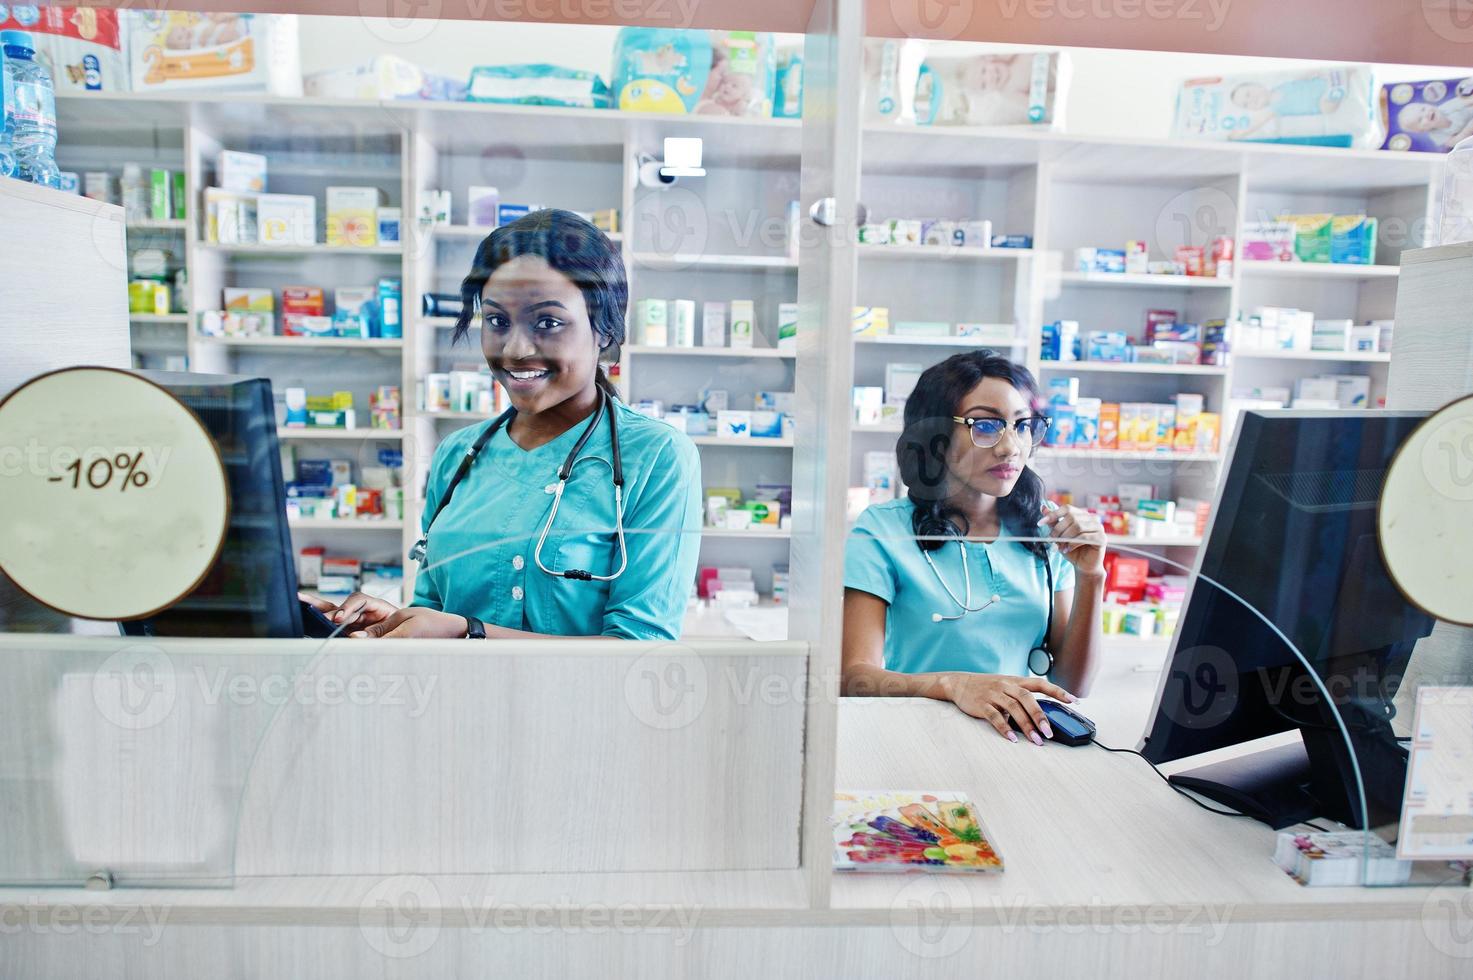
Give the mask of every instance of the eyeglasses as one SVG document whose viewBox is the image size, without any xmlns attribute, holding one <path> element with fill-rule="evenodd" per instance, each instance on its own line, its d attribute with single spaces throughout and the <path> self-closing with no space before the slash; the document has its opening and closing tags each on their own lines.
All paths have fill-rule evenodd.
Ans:
<svg viewBox="0 0 1473 980">
<path fill-rule="evenodd" d="M 969 428 L 973 444 L 978 448 L 991 448 L 997 445 L 1009 423 L 1003 419 L 993 417 L 979 418 L 953 417 L 953 421 Z M 1051 419 L 1044 416 L 1031 416 L 1015 420 L 1012 424 L 1016 439 L 1026 446 L 1035 446 L 1040 444 L 1051 423 Z"/>
</svg>

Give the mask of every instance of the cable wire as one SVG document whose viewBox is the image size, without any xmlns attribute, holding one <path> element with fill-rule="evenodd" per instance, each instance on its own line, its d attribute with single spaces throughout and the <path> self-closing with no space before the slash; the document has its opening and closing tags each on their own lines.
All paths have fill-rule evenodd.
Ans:
<svg viewBox="0 0 1473 980">
<path fill-rule="evenodd" d="M 1199 807 L 1211 813 L 1219 815 L 1238 817 L 1249 817 L 1252 815 L 1235 811 L 1215 808 L 1204 803 L 1180 787 L 1170 782 L 1168 777 L 1152 762 L 1148 759 L 1138 750 L 1123 748 L 1112 748 L 1096 740 L 1092 743 L 1108 752 L 1134 755 L 1140 758 L 1172 789 Z"/>
</svg>

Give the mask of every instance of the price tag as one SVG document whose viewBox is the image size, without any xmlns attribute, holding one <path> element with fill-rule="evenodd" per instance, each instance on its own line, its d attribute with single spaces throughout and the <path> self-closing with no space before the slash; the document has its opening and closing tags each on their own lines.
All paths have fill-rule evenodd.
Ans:
<svg viewBox="0 0 1473 980">
<path fill-rule="evenodd" d="M 1387 473 L 1378 510 L 1378 539 L 1388 572 L 1407 600 L 1428 614 L 1447 622 L 1473 626 L 1473 522 L 1468 519 L 1473 506 L 1473 395 L 1448 404 L 1420 424 L 1398 450 Z"/>
<path fill-rule="evenodd" d="M 30 597 L 66 615 L 101 620 L 134 619 L 157 613 L 191 592 L 209 571 L 221 549 L 229 515 L 226 475 L 216 445 L 195 415 L 163 388 L 128 372 L 105 368 L 73 368 L 38 376 L 0 400 L 0 569 Z"/>
</svg>

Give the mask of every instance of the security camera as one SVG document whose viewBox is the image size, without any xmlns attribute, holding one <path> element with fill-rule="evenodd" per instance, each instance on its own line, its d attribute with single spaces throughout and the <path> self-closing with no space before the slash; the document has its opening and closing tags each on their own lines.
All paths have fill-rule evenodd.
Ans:
<svg viewBox="0 0 1473 980">
<path fill-rule="evenodd" d="M 672 186 L 678 182 L 679 178 L 675 173 L 669 172 L 662 161 L 649 154 L 640 154 L 637 158 L 637 173 L 639 186 L 655 189 L 663 188 Z"/>
</svg>

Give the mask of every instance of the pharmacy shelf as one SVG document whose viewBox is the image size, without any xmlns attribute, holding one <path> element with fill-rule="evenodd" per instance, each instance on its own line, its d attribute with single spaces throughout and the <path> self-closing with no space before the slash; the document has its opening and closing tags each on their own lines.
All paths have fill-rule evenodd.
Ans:
<svg viewBox="0 0 1473 980">
<path fill-rule="evenodd" d="M 1391 356 L 1390 352 L 1360 352 L 1314 351 L 1267 349 L 1258 350 L 1250 349 L 1235 349 L 1231 355 L 1236 359 L 1314 361 L 1344 363 L 1389 363 Z"/>
<path fill-rule="evenodd" d="M 129 323 L 142 324 L 172 324 L 183 325 L 188 323 L 189 317 L 186 313 L 152 314 L 144 313 L 129 313 Z"/>
<path fill-rule="evenodd" d="M 183 233 L 186 229 L 186 219 L 142 219 L 126 222 L 125 231 L 173 231 Z"/>
<path fill-rule="evenodd" d="M 1039 449 L 1036 459 L 1042 461 L 1053 459 L 1095 459 L 1113 461 L 1142 461 L 1176 463 L 1205 462 L 1217 463 L 1222 461 L 1222 453 L 1174 451 L 1128 451 L 1105 449 L 1075 448 L 1059 448 L 1044 446 Z"/>
<path fill-rule="evenodd" d="M 294 518 L 288 520 L 289 527 L 294 530 L 327 530 L 358 531 L 365 530 L 388 531 L 401 531 L 404 525 L 403 520 L 382 518 Z"/>
<path fill-rule="evenodd" d="M 319 427 L 278 427 L 277 434 L 279 439 L 319 441 L 317 440 L 379 440 L 390 441 L 403 439 L 402 429 L 386 429 L 364 428 L 343 429 Z"/>
<path fill-rule="evenodd" d="M 794 444 L 793 437 L 758 437 L 730 438 L 715 436 L 690 436 L 691 442 L 698 446 L 719 446 L 743 449 L 792 448 Z"/>
<path fill-rule="evenodd" d="M 1281 278 L 1336 279 L 1363 280 L 1399 277 L 1399 265 L 1361 265 L 1341 263 L 1289 262 L 1279 261 L 1243 261 L 1240 266 L 1245 276 Z"/>
<path fill-rule="evenodd" d="M 723 255 L 717 254 L 684 254 L 666 255 L 649 252 L 634 252 L 630 258 L 636 268 L 654 271 L 683 271 L 693 268 L 724 270 L 751 271 L 778 270 L 797 271 L 798 260 L 785 256 Z"/>
<path fill-rule="evenodd" d="M 851 432 L 856 433 L 889 434 L 900 434 L 904 428 L 903 423 L 899 422 L 880 422 L 882 423 L 860 424 L 856 423 L 851 425 Z"/>
<path fill-rule="evenodd" d="M 861 244 L 856 251 L 860 259 L 898 259 L 930 261 L 1006 261 L 1032 257 L 1037 254 L 1034 249 L 1012 248 L 994 248 L 936 245 L 905 245 Z"/>
<path fill-rule="evenodd" d="M 754 358 L 791 360 L 795 358 L 795 352 L 765 347 L 742 348 L 724 347 L 684 347 L 637 345 L 624 346 L 623 351 L 628 354 L 686 357 L 732 357 L 744 359 Z"/>
<path fill-rule="evenodd" d="M 308 255 L 344 255 L 367 256 L 379 258 L 400 258 L 403 253 L 402 244 L 371 246 L 328 245 L 324 243 L 297 246 L 250 244 L 225 244 L 209 242 L 200 242 L 197 247 L 206 252 L 251 257 L 297 256 Z"/>
<path fill-rule="evenodd" d="M 888 335 L 878 336 L 858 336 L 854 338 L 855 343 L 894 346 L 921 347 L 941 347 L 967 349 L 991 348 L 996 349 L 1015 349 L 1027 346 L 1027 340 L 1015 338 L 1005 343 L 988 343 L 972 337 L 951 336 L 941 337 L 912 337 Z"/>
<path fill-rule="evenodd" d="M 423 326 L 436 329 L 450 329 L 455 327 L 457 323 L 457 318 L 449 316 L 419 316 L 419 323 Z M 470 329 L 480 329 L 480 320 L 473 319 L 469 325 Z"/>
<path fill-rule="evenodd" d="M 791 531 L 777 528 L 755 526 L 746 529 L 702 528 L 702 539 L 715 538 L 750 538 L 787 539 L 791 537 Z"/>
<path fill-rule="evenodd" d="M 1062 272 L 1051 274 L 1050 278 L 1066 285 L 1085 287 L 1123 287 L 1146 288 L 1226 289 L 1232 287 L 1232 280 L 1228 278 L 1157 274 L 1097 273 Z"/>
<path fill-rule="evenodd" d="M 496 229 L 477 226 L 439 224 L 431 226 L 429 233 L 432 237 L 449 240 L 479 242 Z M 619 232 L 604 232 L 605 236 L 611 241 L 617 243 L 623 241 L 623 234 Z"/>
<path fill-rule="evenodd" d="M 281 336 L 201 336 L 197 338 L 200 342 L 228 347 L 248 349 L 334 350 L 343 351 L 398 352 L 404 347 L 402 339 L 394 338 L 306 337 Z"/>
<path fill-rule="evenodd" d="M 1040 370 L 1060 372 L 1082 372 L 1126 374 L 1191 375 L 1221 376 L 1226 374 L 1228 370 L 1226 366 L 1185 364 L 1173 365 L 1128 362 L 1082 361 L 1057 361 L 1045 360 L 1040 362 Z"/>
</svg>

